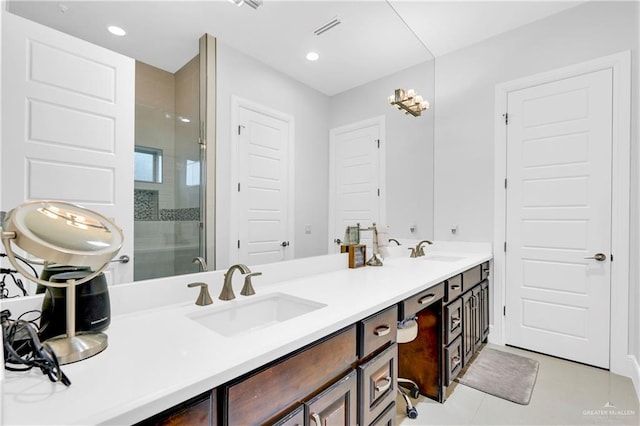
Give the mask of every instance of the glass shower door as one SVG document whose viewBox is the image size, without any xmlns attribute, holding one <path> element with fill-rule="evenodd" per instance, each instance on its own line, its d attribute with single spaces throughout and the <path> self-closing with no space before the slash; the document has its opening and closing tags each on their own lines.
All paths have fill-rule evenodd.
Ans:
<svg viewBox="0 0 640 426">
<path fill-rule="evenodd" d="M 193 263 L 194 258 L 201 255 L 204 241 L 201 235 L 202 218 L 201 193 L 203 186 L 201 179 L 201 153 L 199 140 L 199 56 L 196 56 L 174 74 L 139 62 L 136 65 L 135 183 L 134 206 L 134 281 L 198 272 L 199 266 Z"/>
</svg>

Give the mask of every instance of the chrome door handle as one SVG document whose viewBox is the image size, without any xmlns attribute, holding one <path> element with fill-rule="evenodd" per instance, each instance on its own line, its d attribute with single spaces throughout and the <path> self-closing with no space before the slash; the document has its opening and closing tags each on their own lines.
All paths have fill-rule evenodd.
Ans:
<svg viewBox="0 0 640 426">
<path fill-rule="evenodd" d="M 334 239 L 334 243 L 338 244 L 339 246 L 342 242 L 339 238 L 335 238 L 337 239 Z"/>
<path fill-rule="evenodd" d="M 392 382 L 392 378 L 389 376 L 387 376 L 375 382 L 375 390 L 380 393 L 387 391 L 391 386 Z"/>
<path fill-rule="evenodd" d="M 373 334 L 377 336 L 384 336 L 390 333 L 391 329 L 392 328 L 388 325 L 382 325 L 374 329 Z"/>
<path fill-rule="evenodd" d="M 289 244 L 289 241 L 284 241 L 280 244 L 282 247 L 286 247 L 289 246 L 290 242 Z"/>
<path fill-rule="evenodd" d="M 586 259 L 594 259 L 601 262 L 606 260 L 607 256 L 603 253 L 598 253 L 593 256 L 583 258 Z"/>
<path fill-rule="evenodd" d="M 129 262 L 130 261 L 130 257 L 127 255 L 122 255 L 118 258 L 110 261 L 110 263 L 120 263 L 125 264 Z"/>
</svg>

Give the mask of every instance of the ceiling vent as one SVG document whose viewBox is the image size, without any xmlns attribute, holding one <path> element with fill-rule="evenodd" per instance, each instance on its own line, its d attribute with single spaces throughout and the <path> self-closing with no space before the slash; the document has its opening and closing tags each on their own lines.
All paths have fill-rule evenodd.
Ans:
<svg viewBox="0 0 640 426">
<path fill-rule="evenodd" d="M 315 35 L 319 36 L 323 34 L 341 23 L 340 19 L 336 16 L 323 25 L 313 31 Z"/>
<path fill-rule="evenodd" d="M 244 4 L 248 5 L 249 6 L 254 9 L 256 9 L 262 5 L 262 0 L 244 0 Z"/>
<path fill-rule="evenodd" d="M 228 0 L 233 3 L 240 8 L 244 3 L 254 9 L 256 9 L 262 5 L 263 1 L 264 0 Z"/>
</svg>

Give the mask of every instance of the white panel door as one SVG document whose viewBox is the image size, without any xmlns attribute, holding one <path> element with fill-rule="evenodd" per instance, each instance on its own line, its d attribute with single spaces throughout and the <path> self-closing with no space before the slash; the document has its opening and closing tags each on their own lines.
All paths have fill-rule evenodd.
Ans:
<svg viewBox="0 0 640 426">
<path fill-rule="evenodd" d="M 2 56 L 3 69 L 2 128 L 2 210 L 8 210 L 27 200 L 40 199 L 55 199 L 77 203 L 100 212 L 113 219 L 124 230 L 125 242 L 120 254 L 133 255 L 133 180 L 134 92 L 135 77 L 134 60 L 11 14 L 4 13 Z M 132 261 L 127 264 L 113 264 L 106 275 L 111 283 L 129 282 L 133 280 Z"/>
<path fill-rule="evenodd" d="M 239 183 L 238 200 L 239 211 L 238 224 L 238 260 L 242 263 L 255 265 L 286 260 L 290 251 L 289 220 L 289 181 L 290 177 L 289 162 L 289 149 L 290 129 L 289 122 L 256 109 L 240 106 L 238 110 L 239 123 L 238 170 Z"/>
<path fill-rule="evenodd" d="M 607 69 L 508 93 L 507 160 L 507 179 L 506 324 L 506 343 L 513 345 L 601 367 L 609 368 L 610 303 L 612 110 L 612 71 Z"/>
<path fill-rule="evenodd" d="M 373 120 L 346 126 L 332 130 L 332 144 L 333 148 L 332 167 L 333 188 L 331 188 L 333 210 L 328 213 L 333 216 L 333 227 L 329 242 L 330 252 L 339 252 L 339 245 L 336 240 L 342 240 L 347 226 L 354 226 L 359 223 L 361 228 L 368 228 L 374 223 L 380 223 L 381 216 L 380 201 L 381 176 L 380 169 L 380 149 L 381 127 L 377 120 Z M 372 232 L 360 232 L 361 244 L 368 244 L 368 253 L 371 253 Z"/>
</svg>

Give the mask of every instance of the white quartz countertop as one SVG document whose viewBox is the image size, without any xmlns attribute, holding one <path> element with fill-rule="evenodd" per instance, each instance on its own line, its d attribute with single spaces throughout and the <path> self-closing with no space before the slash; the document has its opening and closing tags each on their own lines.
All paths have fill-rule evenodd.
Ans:
<svg viewBox="0 0 640 426">
<path fill-rule="evenodd" d="M 425 258 L 409 259 L 406 252 L 400 257 L 386 259 L 383 267 L 346 268 L 346 255 L 319 257 L 305 262 L 340 262 L 340 269 L 322 272 L 314 271 L 277 282 L 269 282 L 267 274 L 277 275 L 278 268 L 283 268 L 281 274 L 286 277 L 286 268 L 296 268 L 286 263 L 263 268 L 264 286 L 260 277 L 253 278 L 256 296 L 240 296 L 241 281 L 234 281 L 235 300 L 226 302 L 217 300 L 221 271 L 190 275 L 190 281 L 219 282 L 210 286 L 214 304 L 204 307 L 195 305 L 196 289 L 185 289 L 184 280 L 178 285 L 182 300 L 178 303 L 153 306 L 141 311 L 118 310 L 118 303 L 139 295 L 126 295 L 136 286 L 112 294 L 112 308 L 114 315 L 107 333 L 109 340 L 108 348 L 98 355 L 62 368 L 73 384 L 69 387 L 51 382 L 38 370 L 25 373 L 6 372 L 2 384 L 2 421 L 4 425 L 87 424 L 132 424 L 213 388 L 330 334 L 491 258 L 491 247 L 487 244 L 476 245 L 473 250 L 448 244 L 439 251 L 430 251 Z M 222 308 L 272 294 L 283 293 L 327 305 L 294 319 L 228 338 L 211 330 L 190 319 L 190 315 Z M 251 267 L 254 272 L 261 271 L 261 267 Z"/>
</svg>

